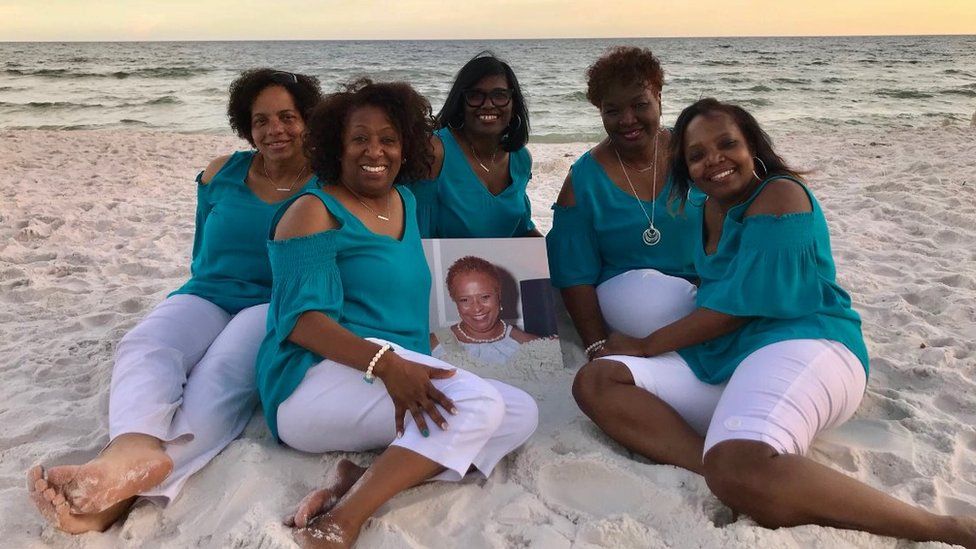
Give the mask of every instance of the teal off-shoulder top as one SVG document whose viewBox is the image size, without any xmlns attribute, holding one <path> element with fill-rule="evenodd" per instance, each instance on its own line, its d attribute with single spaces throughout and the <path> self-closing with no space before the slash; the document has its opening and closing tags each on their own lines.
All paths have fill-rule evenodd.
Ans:
<svg viewBox="0 0 976 549">
<path fill-rule="evenodd" d="M 760 348 L 776 342 L 793 339 L 826 339 L 842 343 L 859 359 L 867 372 L 869 359 L 862 335 L 860 317 L 852 308 L 849 295 L 837 284 L 827 224 L 820 206 L 810 191 L 798 180 L 786 177 L 802 185 L 812 203 L 812 211 L 779 216 L 763 215 L 744 217 L 746 211 L 768 182 L 783 176 L 775 176 L 762 182 L 749 199 L 728 211 L 716 253 L 706 256 L 701 230 L 695 246 L 695 265 L 702 282 L 697 294 L 697 306 L 736 316 L 751 317 L 751 321 L 732 333 L 678 351 L 700 380 L 717 385 L 727 380 L 744 358 Z"/>
<path fill-rule="evenodd" d="M 443 144 L 444 158 L 440 173 L 436 179 L 415 181 L 407 184 L 417 199 L 417 220 L 422 238 L 502 238 L 522 236 L 535 227 L 531 219 L 531 205 L 526 191 L 528 183 L 532 176 L 532 160 L 528 149 L 524 147 L 509 154 L 509 172 L 512 183 L 498 195 L 491 194 L 471 167 L 450 129 L 442 128 L 435 132 Z"/>
<path fill-rule="evenodd" d="M 571 167 L 571 177 L 576 203 L 573 207 L 553 206 L 553 225 L 546 238 L 552 285 L 561 288 L 579 285 L 597 285 L 629 270 L 651 268 L 667 274 L 692 280 L 696 278 L 694 262 L 694 247 L 702 220 L 701 199 L 688 200 L 683 212 L 673 212 L 667 207 L 673 181 L 668 173 L 665 186 L 653 201 L 641 201 L 649 215 L 655 210 L 655 224 L 661 234 L 661 241 L 652 247 L 644 244 L 642 234 L 649 224 L 635 197 L 616 186 L 590 151 L 586 151 Z"/>
<path fill-rule="evenodd" d="M 202 171 L 197 177 L 197 203 L 190 280 L 169 295 L 192 294 L 208 300 L 231 314 L 237 314 L 241 309 L 270 301 L 272 276 L 266 245 L 268 228 L 274 214 L 283 202 L 267 203 L 256 196 L 246 184 L 247 175 L 256 151 L 238 151 L 233 154 L 207 184 L 201 183 Z M 305 185 L 306 189 L 318 187 L 318 179 L 314 177 Z"/>
<path fill-rule="evenodd" d="M 318 198 L 338 221 L 338 228 L 302 237 L 268 242 L 267 246 L 273 277 L 267 334 L 259 350 L 257 361 L 257 383 L 265 418 L 273 434 L 277 437 L 277 409 L 296 389 L 309 369 L 325 358 L 288 340 L 300 316 L 306 311 L 319 311 L 360 337 L 373 337 L 383 339 L 420 353 L 429 354 L 428 304 L 431 280 L 415 219 L 415 201 L 408 189 L 398 188 L 404 207 L 405 226 L 401 240 L 374 233 L 332 196 L 318 189 L 304 193 Z M 292 201 L 279 209 L 271 224 L 271 235 L 284 212 Z"/>
</svg>

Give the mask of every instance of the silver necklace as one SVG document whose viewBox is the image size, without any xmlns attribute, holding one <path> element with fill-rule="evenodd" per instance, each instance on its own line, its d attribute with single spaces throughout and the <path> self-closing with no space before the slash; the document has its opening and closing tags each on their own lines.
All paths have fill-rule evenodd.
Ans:
<svg viewBox="0 0 976 549">
<path fill-rule="evenodd" d="M 343 183 L 343 185 L 356 199 L 359 203 L 372 213 L 379 219 L 383 221 L 390 221 L 391 196 L 394 191 L 392 189 L 387 193 L 386 215 L 382 215 L 371 207 L 361 198 L 359 194 L 354 191 L 347 185 Z"/>
<path fill-rule="evenodd" d="M 611 143 L 621 169 L 644 215 L 648 222 L 648 228 L 643 231 L 642 235 L 642 239 L 645 245 L 649 246 L 653 246 L 659 243 L 661 239 L 661 234 L 654 224 L 654 218 L 655 214 L 654 201 L 656 199 L 657 161 L 657 151 L 658 139 L 660 132 L 655 134 L 652 165 L 647 169 L 653 169 L 652 192 L 651 203 L 652 201 L 652 209 L 649 216 L 632 182 L 625 165 L 616 147 Z"/>
<path fill-rule="evenodd" d="M 264 157 L 262 154 L 262 170 L 266 178 L 277 191 L 282 192 L 291 192 L 304 174 L 307 166 L 303 164 L 302 168 L 292 183 L 290 187 L 287 188 L 279 187 L 275 181 L 270 176 L 267 170 L 267 165 Z"/>
<path fill-rule="evenodd" d="M 487 173 L 491 171 L 480 158 L 475 149 L 473 144 L 467 136 L 462 133 L 463 136 L 468 145 L 475 160 L 482 169 Z M 494 168 L 498 148 L 497 144 L 493 151 L 490 159 L 489 164 Z"/>
<path fill-rule="evenodd" d="M 471 343 L 492 343 L 500 341 L 505 337 L 507 329 L 507 325 L 505 321 L 500 319 L 499 321 L 502 325 L 502 331 L 500 335 L 493 338 L 481 339 L 472 337 L 466 332 L 464 330 L 462 326 L 464 322 L 459 322 L 456 326 L 459 332 Z"/>
</svg>

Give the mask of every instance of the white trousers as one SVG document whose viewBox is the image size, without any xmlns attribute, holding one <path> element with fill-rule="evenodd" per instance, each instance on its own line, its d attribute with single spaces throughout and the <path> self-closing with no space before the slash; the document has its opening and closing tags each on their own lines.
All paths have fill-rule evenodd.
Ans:
<svg viewBox="0 0 976 549">
<path fill-rule="evenodd" d="M 686 316 L 695 310 L 697 289 L 693 284 L 684 279 L 664 274 L 654 269 L 641 269 L 624 272 L 602 283 L 596 289 L 600 309 L 606 323 L 611 330 L 633 337 L 645 337 L 654 331 Z"/>
<path fill-rule="evenodd" d="M 459 413 L 455 416 L 441 410 L 450 427 L 445 432 L 428 419 L 429 437 L 423 437 L 408 411 L 403 437 L 396 439 L 393 402 L 380 379 L 369 385 L 362 380 L 363 372 L 330 360 L 324 360 L 309 370 L 293 394 L 280 405 L 277 414 L 279 436 L 290 448 L 313 453 L 340 451 L 360 452 L 395 445 L 411 450 L 445 467 L 445 471 L 433 479 L 440 480 L 460 480 L 473 466 L 486 477 L 502 458 L 523 444 L 533 434 L 538 422 L 538 408 L 532 397 L 519 389 L 494 380 L 486 380 L 460 369 L 450 378 L 432 381 L 434 385 L 453 401 Z M 451 365 L 432 357 L 394 346 L 395 352 L 408 360 L 443 369 L 453 369 Z M 383 340 L 371 339 L 382 344 Z"/>
<path fill-rule="evenodd" d="M 164 504 L 176 497 L 188 478 L 205 465 L 244 430 L 258 401 L 255 383 L 255 365 L 257 352 L 266 330 L 267 303 L 251 307 L 232 316 L 208 300 L 192 295 L 181 294 L 169 297 L 157 306 L 118 344 L 112 378 L 109 407 L 109 440 L 127 433 L 147 434 L 162 440 L 166 451 L 174 463 L 173 472 L 163 483 L 142 495 Z"/>
<path fill-rule="evenodd" d="M 745 358 L 725 384 L 713 385 L 700 381 L 681 357 L 673 352 L 650 358 L 609 356 L 604 359 L 620 362 L 628 367 L 638 386 L 666 402 L 706 439 L 703 454 L 720 442 L 733 439 L 763 441 L 781 454 L 805 454 L 815 436 L 822 431 L 839 425 L 852 417 L 863 397 L 866 381 L 865 370 L 855 355 L 838 341 L 801 339 L 777 342 L 760 348 Z"/>
</svg>

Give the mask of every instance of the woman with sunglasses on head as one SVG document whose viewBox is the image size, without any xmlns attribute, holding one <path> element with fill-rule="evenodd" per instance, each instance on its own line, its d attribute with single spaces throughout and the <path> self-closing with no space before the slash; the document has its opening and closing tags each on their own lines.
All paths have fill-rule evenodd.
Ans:
<svg viewBox="0 0 976 549">
<path fill-rule="evenodd" d="M 418 221 L 423 238 L 493 238 L 540 236 L 531 219 L 531 208 L 526 189 L 531 176 L 532 158 L 526 146 L 529 134 L 529 115 L 520 86 L 510 66 L 489 52 L 483 52 L 464 65 L 458 73 L 443 107 L 436 117 L 437 129 L 431 142 L 434 158 L 428 178 L 409 183 L 418 203 Z"/>
<path fill-rule="evenodd" d="M 117 346 L 109 399 L 109 442 L 99 455 L 85 464 L 31 469 L 28 480 L 32 499 L 45 518 L 64 532 L 104 531 L 123 515 L 138 495 L 164 505 L 177 496 L 185 482 L 243 431 L 258 401 L 253 366 L 264 333 L 272 282 L 266 242 L 272 215 L 283 201 L 318 183 L 304 154 L 305 120 L 322 95 L 316 78 L 266 69 L 248 70 L 232 82 L 227 110 L 231 128 L 254 149 L 216 158 L 197 178 L 196 230 L 192 249 L 191 278 L 148 314 Z"/>
<path fill-rule="evenodd" d="M 534 400 L 523 391 L 495 380 L 486 380 L 430 356 L 428 314 L 431 277 L 422 248 L 412 193 L 398 183 L 402 178 L 424 174 L 430 167 L 431 106 L 406 83 L 376 83 L 363 78 L 326 97 L 310 118 L 308 148 L 314 170 L 324 184 L 282 207 L 272 225 L 269 252 L 274 278 L 267 334 L 257 358 L 257 380 L 265 415 L 273 434 L 288 446 L 309 453 L 382 451 L 366 470 L 343 458 L 338 462 L 333 485 L 309 493 L 286 523 L 298 527 L 297 540 L 305 547 L 347 547 L 353 545 L 364 523 L 388 500 L 404 490 L 428 480 L 457 481 L 469 473 L 488 476 L 501 459 L 525 442 L 536 428 L 538 411 Z"/>
<path fill-rule="evenodd" d="M 687 314 L 694 308 L 695 286 L 693 255 L 694 236 L 702 216 L 695 200 L 682 213 L 668 209 L 667 198 L 674 184 L 668 165 L 671 132 L 660 125 L 663 71 L 657 58 L 648 50 L 634 47 L 615 47 L 591 65 L 587 71 L 587 98 L 599 110 L 607 138 L 580 157 L 573 165 L 553 208 L 553 226 L 546 239 L 553 285 L 561 289 L 563 299 L 589 359 L 605 344 L 609 329 L 635 336 L 645 336 L 655 329 Z"/>
<path fill-rule="evenodd" d="M 754 117 L 740 107 L 705 98 L 684 109 L 676 121 L 672 146 L 673 170 L 676 184 L 670 197 L 683 205 L 690 182 L 707 195 L 703 223 L 696 232 L 695 264 L 702 281 L 692 313 L 639 339 L 615 332 L 595 360 L 580 368 L 573 390 L 581 409 L 616 442 L 655 462 L 676 465 L 703 475 L 709 488 L 725 504 L 768 528 L 816 524 L 920 541 L 940 541 L 976 549 L 976 517 L 936 515 L 910 505 L 804 456 L 817 434 L 846 422 L 857 409 L 865 390 L 869 358 L 861 331 L 861 322 L 848 294 L 837 284 L 827 224 L 821 207 L 797 172 L 783 161 Z"/>
</svg>

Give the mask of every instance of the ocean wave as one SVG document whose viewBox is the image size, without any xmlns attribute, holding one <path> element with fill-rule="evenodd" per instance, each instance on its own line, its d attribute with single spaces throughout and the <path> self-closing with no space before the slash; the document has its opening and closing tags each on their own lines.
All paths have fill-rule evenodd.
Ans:
<svg viewBox="0 0 976 549">
<path fill-rule="evenodd" d="M 17 76 L 28 76 L 46 78 L 103 78 L 126 79 L 131 77 L 140 78 L 164 78 L 181 79 L 210 73 L 212 69 L 187 67 L 152 67 L 125 71 L 103 72 L 76 72 L 72 69 L 30 69 L 8 68 L 2 73 Z"/>
<path fill-rule="evenodd" d="M 772 101 L 764 98 L 747 98 L 739 101 L 740 104 L 763 107 L 761 106 L 768 106 L 772 104 Z"/>
<path fill-rule="evenodd" d="M 827 77 L 822 79 L 821 78 L 821 83 L 825 83 L 829 84 L 834 83 L 842 83 L 846 81 L 847 80 L 842 78 L 836 77 Z"/>
<path fill-rule="evenodd" d="M 103 104 L 81 104 L 72 102 L 60 101 L 34 101 L 26 103 L 22 103 L 4 102 L 0 101 L 0 107 L 21 108 L 44 110 L 69 109 L 102 108 Z"/>
<path fill-rule="evenodd" d="M 585 91 L 579 90 L 559 95 L 556 99 L 561 100 L 575 102 L 581 102 L 588 103 L 588 99 Z"/>
<path fill-rule="evenodd" d="M 920 99 L 933 98 L 932 94 L 915 90 L 891 89 L 887 88 L 875 90 L 875 95 L 894 98 L 897 99 Z"/>
<path fill-rule="evenodd" d="M 976 96 L 976 89 L 954 88 L 950 89 L 940 90 L 938 93 L 941 95 L 959 95 L 972 98 Z"/>
<path fill-rule="evenodd" d="M 760 84 L 747 88 L 741 91 L 760 92 L 769 92 L 774 90 L 767 86 Z"/>
<path fill-rule="evenodd" d="M 811 80 L 806 78 L 795 78 L 779 77 L 777 78 L 773 78 L 772 81 L 777 83 L 784 84 L 800 85 L 803 84 L 812 84 Z"/>
<path fill-rule="evenodd" d="M 740 62 L 735 60 L 706 60 L 699 63 L 702 66 L 736 66 L 740 65 Z"/>
</svg>

